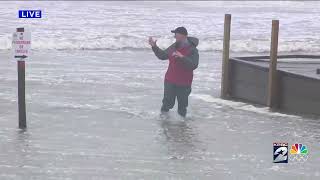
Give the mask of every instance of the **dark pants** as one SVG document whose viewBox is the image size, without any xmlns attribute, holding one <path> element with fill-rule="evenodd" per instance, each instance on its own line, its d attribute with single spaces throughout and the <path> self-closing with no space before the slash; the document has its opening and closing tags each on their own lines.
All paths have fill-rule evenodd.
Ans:
<svg viewBox="0 0 320 180">
<path fill-rule="evenodd" d="M 177 97 L 178 105 L 178 112 L 181 116 L 185 117 L 187 112 L 188 100 L 188 98 L 191 92 L 191 86 L 181 86 L 177 85 L 167 82 L 165 82 L 164 85 L 164 96 L 162 102 L 163 104 L 161 108 L 161 112 L 167 112 L 174 107 L 176 97 Z"/>
</svg>

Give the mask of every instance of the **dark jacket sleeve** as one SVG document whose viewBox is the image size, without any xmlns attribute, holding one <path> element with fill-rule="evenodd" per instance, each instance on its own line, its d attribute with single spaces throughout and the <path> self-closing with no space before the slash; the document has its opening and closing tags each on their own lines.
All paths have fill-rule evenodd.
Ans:
<svg viewBox="0 0 320 180">
<path fill-rule="evenodd" d="M 194 48 L 189 56 L 186 56 L 180 59 L 182 60 L 180 61 L 184 62 L 185 65 L 189 68 L 193 70 L 194 70 L 198 67 L 199 59 L 199 54 L 197 49 L 195 48 Z"/>
<path fill-rule="evenodd" d="M 152 49 L 155 54 L 159 59 L 163 60 L 167 60 L 169 58 L 168 53 L 168 52 L 172 45 L 167 48 L 167 49 L 164 50 L 160 49 L 157 45 L 153 47 L 152 48 Z"/>
</svg>

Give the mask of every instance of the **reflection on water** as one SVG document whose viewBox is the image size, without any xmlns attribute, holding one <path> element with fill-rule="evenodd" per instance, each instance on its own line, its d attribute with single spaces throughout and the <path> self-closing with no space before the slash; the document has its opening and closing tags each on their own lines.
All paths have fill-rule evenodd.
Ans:
<svg viewBox="0 0 320 180">
<path fill-rule="evenodd" d="M 18 130 L 16 136 L 16 140 L 13 141 L 13 149 L 15 152 L 17 163 L 16 165 L 19 167 L 23 167 L 31 162 L 30 151 L 30 141 L 31 135 L 25 130 Z M 9 161 L 8 163 L 10 163 Z"/>
<path fill-rule="evenodd" d="M 191 154 L 196 148 L 195 142 L 195 134 L 190 124 L 188 124 L 189 120 L 180 118 L 182 119 L 177 120 L 169 117 L 170 118 L 165 118 L 159 121 L 162 129 L 162 132 L 165 138 L 167 147 L 168 148 L 168 152 L 172 159 L 182 159 L 186 156 Z"/>
</svg>

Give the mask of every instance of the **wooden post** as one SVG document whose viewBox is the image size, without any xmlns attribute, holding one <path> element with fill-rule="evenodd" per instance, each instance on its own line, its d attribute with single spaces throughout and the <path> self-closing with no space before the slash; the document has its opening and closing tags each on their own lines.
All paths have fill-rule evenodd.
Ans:
<svg viewBox="0 0 320 180">
<path fill-rule="evenodd" d="M 223 49 L 222 68 L 221 87 L 221 98 L 227 98 L 230 92 L 230 81 L 229 77 L 230 71 L 229 58 L 230 40 L 231 19 L 231 14 L 225 14 L 224 25 L 224 30 Z"/>
<path fill-rule="evenodd" d="M 25 92 L 25 63 L 24 58 L 22 58 L 17 62 L 18 80 L 18 101 L 19 119 L 19 127 L 20 129 L 24 129 L 27 127 L 26 118 L 26 111 Z M 24 28 L 17 28 L 17 32 L 24 32 Z"/>
<path fill-rule="evenodd" d="M 278 83 L 277 68 L 277 64 L 278 44 L 279 24 L 279 20 L 272 20 L 272 25 L 271 40 L 270 59 L 269 69 L 268 84 L 268 94 L 267 105 L 271 108 L 278 108 L 279 102 L 279 88 Z"/>
</svg>

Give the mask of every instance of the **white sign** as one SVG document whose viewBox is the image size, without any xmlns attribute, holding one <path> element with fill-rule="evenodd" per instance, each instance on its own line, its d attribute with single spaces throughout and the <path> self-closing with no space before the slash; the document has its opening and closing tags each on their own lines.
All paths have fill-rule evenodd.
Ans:
<svg viewBox="0 0 320 180">
<path fill-rule="evenodd" d="M 22 59 L 28 57 L 30 53 L 31 43 L 31 33 L 29 32 L 15 32 L 13 35 L 13 40 L 12 44 L 14 52 L 14 54 L 15 58 L 19 58 Z"/>
</svg>

